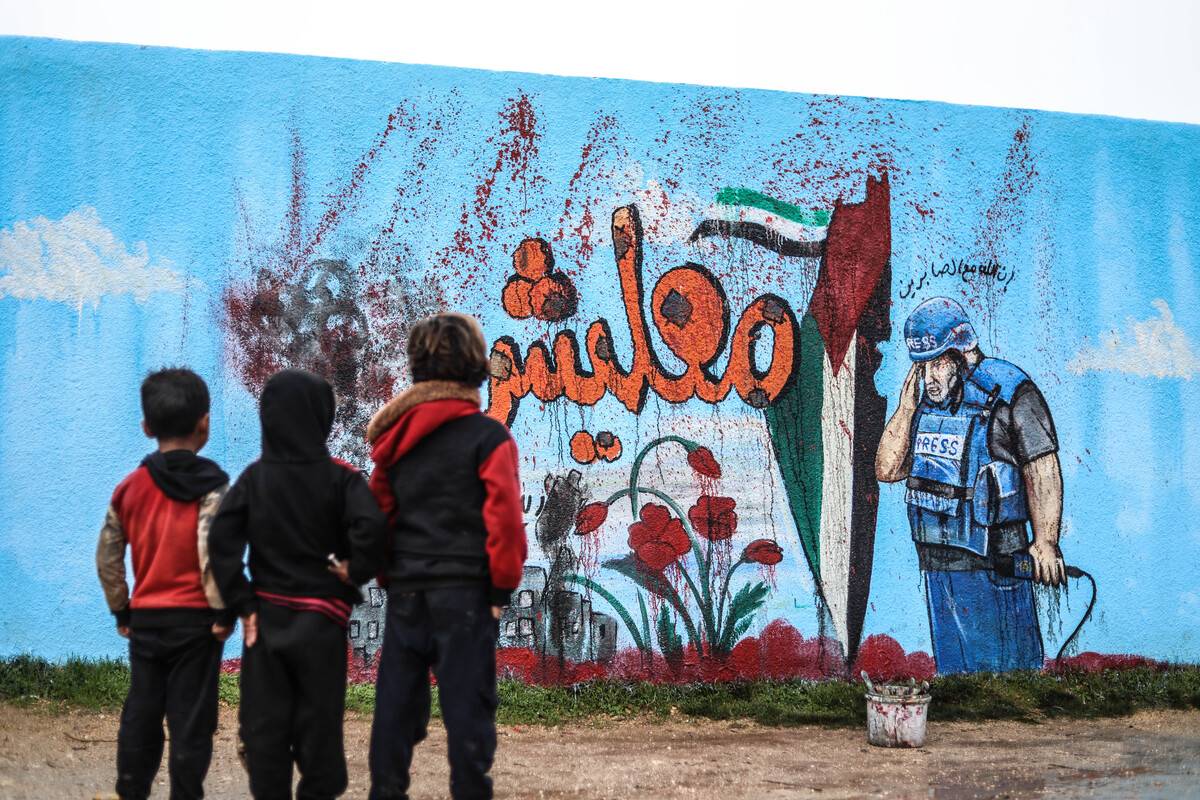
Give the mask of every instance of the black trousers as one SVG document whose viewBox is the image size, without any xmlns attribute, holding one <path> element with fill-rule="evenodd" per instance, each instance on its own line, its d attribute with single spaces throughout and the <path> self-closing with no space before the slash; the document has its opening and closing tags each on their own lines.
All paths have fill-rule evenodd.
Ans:
<svg viewBox="0 0 1200 800">
<path fill-rule="evenodd" d="M 258 611 L 258 640 L 253 647 L 243 649 L 241 676 L 240 735 L 244 745 L 252 795 L 259 800 L 292 797 L 293 762 L 301 775 L 296 795 L 303 800 L 322 800 L 339 796 L 346 789 L 348 780 L 343 743 L 343 723 L 347 662 L 346 629 L 318 612 L 295 611 L 263 602 Z"/>
<path fill-rule="evenodd" d="M 183 800 L 203 797 L 203 783 L 210 764 L 218 713 L 218 680 L 223 644 L 215 639 L 207 626 L 164 628 L 135 628 L 130 631 L 129 650 L 131 685 L 122 711 L 118 735 L 116 792 L 122 799 L 137 800 L 148 798 L 161 761 L 164 745 L 163 720 L 165 716 L 170 735 L 168 766 L 171 799 Z"/>
<path fill-rule="evenodd" d="M 489 774 L 496 746 L 495 714 L 496 706 L 495 650 L 498 628 L 491 614 L 486 588 L 465 586 L 412 592 L 390 592 L 383 650 L 377 676 L 376 701 L 369 755 L 372 800 L 406 799 L 414 745 L 425 738 L 431 707 L 429 672 L 431 667 L 438 682 L 440 704 L 448 739 L 451 796 L 456 800 L 492 797 L 492 781 Z"/>
</svg>

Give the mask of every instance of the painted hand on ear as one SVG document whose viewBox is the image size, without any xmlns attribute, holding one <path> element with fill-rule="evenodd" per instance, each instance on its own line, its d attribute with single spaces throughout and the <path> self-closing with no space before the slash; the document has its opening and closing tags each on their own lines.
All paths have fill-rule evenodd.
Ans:
<svg viewBox="0 0 1200 800">
<path fill-rule="evenodd" d="M 902 388 L 899 400 L 901 406 L 908 410 L 915 410 L 920 402 L 921 394 L 921 381 L 923 369 L 923 364 L 914 363 L 908 373 Z"/>
</svg>

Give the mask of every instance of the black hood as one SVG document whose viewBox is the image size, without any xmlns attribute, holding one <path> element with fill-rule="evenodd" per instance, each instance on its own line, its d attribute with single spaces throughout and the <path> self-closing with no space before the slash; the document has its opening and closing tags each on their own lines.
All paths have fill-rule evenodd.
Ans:
<svg viewBox="0 0 1200 800">
<path fill-rule="evenodd" d="M 334 392 L 331 385 L 321 377 L 303 370 L 289 369 L 277 373 L 268 380 L 261 395 L 260 410 L 262 437 L 262 460 L 267 462 L 300 463 L 329 460 L 327 440 L 332 428 L 335 410 Z"/>
<path fill-rule="evenodd" d="M 141 462 L 148 470 L 152 479 L 161 491 L 171 499 L 190 503 L 229 482 L 228 476 L 215 462 L 199 456 L 188 450 L 173 450 L 166 452 L 153 452 Z"/>
</svg>

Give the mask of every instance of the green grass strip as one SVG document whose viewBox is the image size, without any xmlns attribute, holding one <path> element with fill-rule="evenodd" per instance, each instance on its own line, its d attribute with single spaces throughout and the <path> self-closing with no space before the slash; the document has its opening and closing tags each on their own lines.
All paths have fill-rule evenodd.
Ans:
<svg viewBox="0 0 1200 800">
<path fill-rule="evenodd" d="M 769 681 L 682 685 L 599 681 L 570 686 L 537 686 L 507 679 L 499 683 L 498 721 L 502 724 L 546 725 L 611 719 L 693 717 L 721 720 L 749 720 L 772 726 L 812 724 L 858 726 L 866 719 L 862 685 L 839 681 Z M 938 678 L 932 684 L 931 720 L 983 720 L 1006 719 L 1033 722 L 1052 717 L 1085 718 L 1120 716 L 1144 709 L 1200 709 L 1200 666 L 1180 666 L 1163 669 L 1139 668 L 1058 675 L 1036 672 L 961 675 Z M 114 710 L 120 708 L 128 687 L 128 668 L 122 661 L 106 660 L 93 661 L 74 659 L 58 665 L 28 655 L 0 660 L 0 701 L 20 705 L 67 709 Z M 367 715 L 374 709 L 374 687 L 367 683 L 347 686 L 346 710 Z M 220 699 L 234 706 L 238 700 L 238 676 L 221 674 Z M 433 714 L 438 716 L 436 687 Z"/>
<path fill-rule="evenodd" d="M 811 227 L 827 227 L 831 218 L 831 211 L 817 209 L 813 210 L 805 209 L 784 202 L 751 189 L 726 187 L 719 191 L 715 202 L 720 205 L 745 206 L 752 206 L 799 224 Z"/>
</svg>

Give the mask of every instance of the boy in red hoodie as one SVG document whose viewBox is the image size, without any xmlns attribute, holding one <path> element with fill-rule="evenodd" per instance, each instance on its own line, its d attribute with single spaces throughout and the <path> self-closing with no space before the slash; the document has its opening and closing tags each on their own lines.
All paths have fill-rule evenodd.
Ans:
<svg viewBox="0 0 1200 800">
<path fill-rule="evenodd" d="M 99 539 L 96 557 L 99 576 L 120 635 L 129 639 L 130 688 L 123 708 L 118 735 L 116 791 L 121 798 L 147 799 L 162 757 L 164 714 L 171 737 L 168 765 L 171 799 L 201 798 L 217 723 L 218 677 L 224 641 L 232 629 L 234 617 L 225 611 L 207 563 L 207 531 L 229 479 L 214 462 L 196 455 L 209 437 L 209 394 L 203 379 L 188 369 L 166 369 L 148 375 L 141 387 L 144 433 L 158 440 L 158 448 L 115 489 Z M 135 588 L 130 598 L 125 572 L 125 546 L 131 549 Z"/>
<path fill-rule="evenodd" d="M 438 683 L 440 704 L 448 738 L 451 796 L 456 799 L 492 797 L 491 769 L 496 743 L 495 718 L 496 703 L 495 648 L 500 612 L 521 580 L 526 553 L 517 447 L 505 426 L 481 413 L 479 386 L 488 376 L 487 346 L 477 321 L 462 314 L 440 314 L 415 324 L 408 339 L 408 359 L 414 385 L 377 412 L 367 428 L 375 467 L 370 480 L 371 489 L 389 519 L 388 607 L 369 757 L 373 800 L 407 797 L 413 746 L 425 736 L 431 701 L 429 674 L 431 667 Z"/>
</svg>

